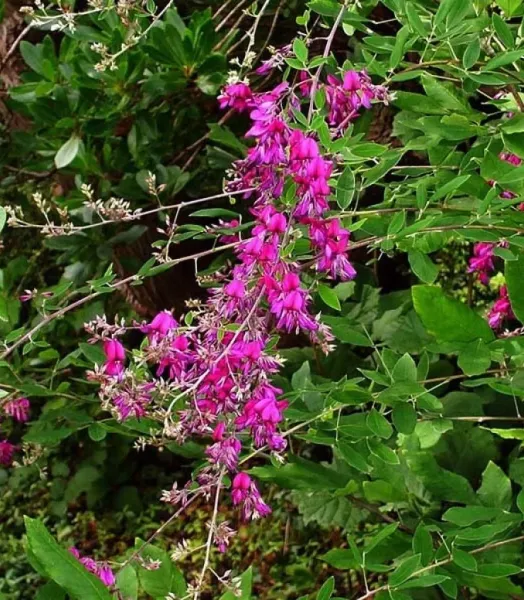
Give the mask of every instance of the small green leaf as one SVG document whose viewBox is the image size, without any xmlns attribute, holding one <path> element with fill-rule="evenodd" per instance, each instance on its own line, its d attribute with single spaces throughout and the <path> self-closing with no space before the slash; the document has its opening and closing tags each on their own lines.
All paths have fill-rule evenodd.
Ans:
<svg viewBox="0 0 524 600">
<path fill-rule="evenodd" d="M 421 563 L 424 567 L 429 564 L 434 554 L 433 541 L 431 534 L 423 524 L 419 524 L 412 539 L 412 545 L 413 553 L 421 555 Z"/>
<path fill-rule="evenodd" d="M 358 452 L 350 445 L 345 443 L 340 443 L 338 446 L 340 453 L 346 462 L 351 466 L 361 472 L 366 473 L 370 472 L 370 467 L 367 463 L 364 457 Z"/>
<path fill-rule="evenodd" d="M 496 0 L 496 2 L 500 8 L 504 11 L 505 14 L 509 17 L 513 16 L 513 15 L 522 4 L 522 0 Z"/>
<path fill-rule="evenodd" d="M 138 578 L 135 570 L 131 565 L 127 565 L 124 569 L 120 570 L 116 579 L 116 585 L 124 600 L 136 600 L 138 596 Z"/>
<path fill-rule="evenodd" d="M 326 305 L 335 310 L 340 311 L 341 307 L 340 301 L 337 295 L 334 290 L 330 287 L 324 284 L 319 284 L 318 291 L 321 298 Z"/>
<path fill-rule="evenodd" d="M 97 423 L 92 423 L 88 428 L 88 434 L 91 439 L 96 442 L 104 440 L 107 435 L 107 431 L 104 427 Z"/>
<path fill-rule="evenodd" d="M 464 176 L 455 177 L 439 188 L 437 188 L 432 198 L 432 201 L 435 201 L 445 197 L 457 190 L 472 176 L 468 175 L 462 175 Z"/>
<path fill-rule="evenodd" d="M 298 59 L 303 63 L 307 62 L 308 56 L 308 50 L 306 45 L 302 39 L 296 38 L 293 43 L 293 51 L 297 59 Z"/>
<path fill-rule="evenodd" d="M 426 329 L 440 341 L 451 342 L 470 343 L 480 339 L 486 342 L 491 342 L 494 338 L 493 332 L 484 318 L 460 301 L 446 296 L 441 288 L 434 286 L 427 286 L 417 285 L 412 287 L 412 293 L 415 310 L 421 319 Z M 507 264 L 514 265 L 516 261 Z"/>
<path fill-rule="evenodd" d="M 389 537 L 398 529 L 399 523 L 391 523 L 379 531 L 371 540 L 365 547 L 365 553 L 368 554 L 380 544 Z"/>
<path fill-rule="evenodd" d="M 507 510 L 511 508 L 512 495 L 511 484 L 510 480 L 501 468 L 494 463 L 490 461 L 483 473 L 482 478 L 482 485 L 478 491 L 478 495 L 484 505 L 489 507 L 500 508 Z"/>
<path fill-rule="evenodd" d="M 4 207 L 2 206 L 0 206 L 0 232 L 2 231 L 6 223 L 7 217 L 7 213 Z"/>
<path fill-rule="evenodd" d="M 494 12 L 492 18 L 492 23 L 496 33 L 501 42 L 508 48 L 514 47 L 515 41 L 511 29 L 500 15 Z M 506 1 L 510 2 L 513 0 L 508 0 Z M 507 0 L 500 0 L 504 2 Z M 522 0 L 516 0 L 520 2 Z"/>
<path fill-rule="evenodd" d="M 477 571 L 477 562 L 475 558 L 470 554 L 464 551 L 454 547 L 452 552 L 453 562 L 459 567 L 468 571 Z"/>
<path fill-rule="evenodd" d="M 405 226 L 406 216 L 404 210 L 395 214 L 391 220 L 388 227 L 387 234 L 390 235 L 394 235 L 400 232 Z"/>
<path fill-rule="evenodd" d="M 317 600 L 329 600 L 333 594 L 335 583 L 334 577 L 330 577 L 322 586 L 318 593 L 316 597 Z"/>
<path fill-rule="evenodd" d="M 393 409 L 392 416 L 393 423 L 400 434 L 401 433 L 407 435 L 411 434 L 415 429 L 417 422 L 417 414 L 414 407 L 410 402 L 400 402 L 395 405 Z"/>
<path fill-rule="evenodd" d="M 518 495 L 516 501 L 517 506 L 521 513 L 524 513 L 524 490 L 521 490 Z"/>
<path fill-rule="evenodd" d="M 415 4 L 411 2 L 407 2 L 405 5 L 406 13 L 407 18 L 412 31 L 418 34 L 424 39 L 427 35 L 426 29 L 424 24 L 419 15 Z"/>
<path fill-rule="evenodd" d="M 350 204 L 355 192 L 355 177 L 351 167 L 347 166 L 338 179 L 336 191 L 336 195 L 338 206 L 343 210 L 347 208 Z"/>
<path fill-rule="evenodd" d="M 382 438 L 387 439 L 392 436 L 393 431 L 392 427 L 386 418 L 375 409 L 371 409 L 368 414 L 366 421 L 366 423 L 370 430 L 378 436 Z"/>
<path fill-rule="evenodd" d="M 57 169 L 63 168 L 71 163 L 75 158 L 77 154 L 80 147 L 80 138 L 75 135 L 73 135 L 68 141 L 64 143 L 58 151 L 55 157 L 54 161 Z"/>
<path fill-rule="evenodd" d="M 408 259 L 411 267 L 415 275 L 421 280 L 426 283 L 433 283 L 437 277 L 439 272 L 439 269 L 426 254 L 418 250 L 413 250 L 408 253 Z"/>
<path fill-rule="evenodd" d="M 407 580 L 419 569 L 421 562 L 421 554 L 416 554 L 404 560 L 393 572 L 389 577 L 388 581 L 390 586 L 395 587 L 399 586 Z"/>
<path fill-rule="evenodd" d="M 384 444 L 379 442 L 374 439 L 368 439 L 367 441 L 368 447 L 371 453 L 378 458 L 387 464 L 391 464 L 395 465 L 400 463 L 399 458 L 395 452 L 390 448 Z"/>
<path fill-rule="evenodd" d="M 481 49 L 480 44 L 479 38 L 475 37 L 467 46 L 463 56 L 463 64 L 465 69 L 469 69 L 475 65 L 479 58 Z"/>
<path fill-rule="evenodd" d="M 396 363 L 391 373 L 391 376 L 394 382 L 407 382 L 411 381 L 413 382 L 417 381 L 417 370 L 415 362 L 409 354 L 405 353 Z"/>
<path fill-rule="evenodd" d="M 483 340 L 479 339 L 467 345 L 459 352 L 458 365 L 466 375 L 470 376 L 479 375 L 485 372 L 491 366 L 491 354 L 488 346 Z"/>
<path fill-rule="evenodd" d="M 507 262 L 505 268 L 505 276 L 510 300 L 513 311 L 519 320 L 524 324 L 524 255 L 521 254 L 516 261 Z"/>
</svg>

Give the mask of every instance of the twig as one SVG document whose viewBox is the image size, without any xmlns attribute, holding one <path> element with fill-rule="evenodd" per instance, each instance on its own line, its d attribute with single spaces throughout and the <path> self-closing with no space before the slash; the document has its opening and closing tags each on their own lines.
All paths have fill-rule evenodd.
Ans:
<svg viewBox="0 0 524 600">
<path fill-rule="evenodd" d="M 6 65 L 9 60 L 16 50 L 18 46 L 33 26 L 33 24 L 31 23 L 26 26 L 15 40 L 9 50 L 6 54 L 3 59 L 0 63 L 0 73 Z"/>
<path fill-rule="evenodd" d="M 211 550 L 213 543 L 213 538 L 215 531 L 218 512 L 218 508 L 223 478 L 225 473 L 223 468 L 218 478 L 214 504 L 212 517 L 210 524 L 209 532 L 206 544 L 206 551 L 204 561 L 196 589 L 194 595 L 194 600 L 197 600 L 200 594 L 202 585 L 208 568 Z"/>
<path fill-rule="evenodd" d="M 61 317 L 71 311 L 109 291 L 106 289 L 92 293 L 49 315 L 43 319 L 29 331 L 3 352 L 0 356 L 0 360 L 4 360 L 19 346 L 29 340 L 40 330 L 56 319 Z M 172 266 L 190 260 L 194 260 L 224 250 L 233 248 L 239 245 L 240 241 L 218 247 L 188 256 L 166 262 L 165 265 Z M 127 284 L 140 280 L 139 275 L 135 274 L 107 286 L 113 291 Z"/>
<path fill-rule="evenodd" d="M 141 554 L 144 549 L 163 531 L 167 528 L 169 524 L 173 522 L 193 501 L 201 495 L 201 492 L 199 490 L 195 490 L 193 496 L 185 503 L 172 515 L 136 550 L 124 561 L 120 567 L 122 569 L 126 566 Z"/>
<path fill-rule="evenodd" d="M 347 0 L 345 1 L 337 16 L 333 26 L 327 39 L 322 58 L 328 58 L 330 51 L 336 32 L 346 10 L 347 4 Z M 312 82 L 310 100 L 307 119 L 309 124 L 312 117 L 314 105 L 314 100 L 318 86 L 320 76 L 323 68 L 323 63 L 317 69 Z"/>
<path fill-rule="evenodd" d="M 488 544 L 484 546 L 471 551 L 470 554 L 477 554 L 503 546 L 511 543 L 515 543 L 524 541 L 524 535 L 522 535 L 517 537 Z M 450 564 L 453 560 L 452 556 L 449 558 L 437 561 L 425 567 L 414 572 L 409 576 L 408 580 L 412 579 L 436 568 Z M 382 586 L 370 591 L 356 600 L 368 600 L 376 595 L 380 592 L 389 590 L 391 586 L 387 585 Z"/>
<path fill-rule="evenodd" d="M 73 226 L 72 231 L 83 231 L 110 224 L 117 223 L 121 223 L 137 221 L 146 216 L 160 212 L 177 209 L 178 212 L 185 208 L 210 201 L 251 192 L 257 188 L 244 188 L 246 189 L 223 193 L 170 205 L 162 205 L 149 210 L 138 213 L 130 217 L 121 219 L 109 219 L 98 222 L 80 226 Z M 49 225 L 42 225 L 34 223 L 29 223 L 19 220 L 18 222 L 22 223 L 24 228 L 33 228 L 40 229 L 47 228 Z M 61 227 L 57 225 L 56 227 Z"/>
</svg>

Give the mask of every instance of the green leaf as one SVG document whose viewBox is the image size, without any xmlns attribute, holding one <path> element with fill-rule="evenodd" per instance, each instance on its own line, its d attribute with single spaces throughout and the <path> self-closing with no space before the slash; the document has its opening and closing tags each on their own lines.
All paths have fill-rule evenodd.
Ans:
<svg viewBox="0 0 524 600">
<path fill-rule="evenodd" d="M 477 562 L 475 558 L 470 554 L 464 551 L 454 547 L 452 552 L 453 562 L 459 567 L 468 571 L 477 571 Z"/>
<path fill-rule="evenodd" d="M 307 62 L 308 56 L 308 50 L 306 45 L 302 39 L 296 38 L 293 43 L 293 51 L 297 59 L 298 59 L 303 63 Z"/>
<path fill-rule="evenodd" d="M 481 49 L 480 44 L 479 38 L 475 37 L 467 46 L 463 56 L 463 65 L 465 69 L 469 69 L 475 65 L 479 58 Z"/>
<path fill-rule="evenodd" d="M 439 269 L 426 254 L 418 250 L 413 250 L 408 253 L 408 259 L 411 267 L 415 275 L 425 283 L 433 283 L 437 277 L 439 272 Z"/>
<path fill-rule="evenodd" d="M 516 261 L 507 262 L 505 266 L 505 276 L 512 309 L 518 319 L 524 324 L 524 255 L 521 253 Z"/>
<path fill-rule="evenodd" d="M 447 297 L 441 288 L 434 286 L 426 286 L 418 285 L 412 287 L 412 295 L 415 309 L 426 329 L 440 341 L 469 343 L 479 339 L 490 343 L 494 338 L 493 332 L 484 318 L 458 300 Z M 513 265 L 516 261 L 508 264 Z"/>
<path fill-rule="evenodd" d="M 466 507 L 452 507 L 445 512 L 442 518 L 446 521 L 450 522 L 461 527 L 468 527 L 478 522 L 490 521 L 501 515 L 501 509 L 478 506 L 468 506 Z"/>
<path fill-rule="evenodd" d="M 6 223 L 7 217 L 7 213 L 4 207 L 2 206 L 0 206 L 0 232 L 2 231 Z"/>
<path fill-rule="evenodd" d="M 398 589 L 403 589 L 423 588 L 432 587 L 441 583 L 449 579 L 449 577 L 445 575 L 425 575 L 411 580 L 401 585 Z"/>
<path fill-rule="evenodd" d="M 164 551 L 152 545 L 148 545 L 142 550 L 141 554 L 144 559 L 149 559 L 160 562 L 160 567 L 154 570 L 150 570 L 141 565 L 138 566 L 137 571 L 140 584 L 143 591 L 155 598 L 160 597 L 166 597 L 170 592 L 183 597 L 186 593 L 186 585 L 183 577 L 179 569 L 170 559 L 169 555 Z M 135 548 L 142 548 L 144 542 L 138 538 L 135 544 Z"/>
<path fill-rule="evenodd" d="M 358 452 L 350 445 L 345 443 L 339 443 L 337 447 L 344 460 L 351 466 L 361 472 L 366 473 L 370 472 L 370 467 L 363 456 Z"/>
<path fill-rule="evenodd" d="M 335 291 L 330 287 L 324 284 L 319 284 L 318 289 L 319 294 L 324 303 L 331 308 L 335 310 L 340 311 L 341 307 L 340 301 Z"/>
<path fill-rule="evenodd" d="M 410 31 L 408 27 L 404 26 L 396 33 L 395 44 L 390 56 L 389 65 L 390 69 L 395 69 L 399 64 L 401 60 L 404 55 L 405 49 L 405 45 L 410 35 Z"/>
<path fill-rule="evenodd" d="M 429 564 L 434 555 L 433 540 L 431 535 L 427 528 L 422 523 L 417 527 L 412 540 L 412 548 L 414 554 L 419 554 L 421 558 L 421 563 L 424 567 Z"/>
<path fill-rule="evenodd" d="M 441 187 L 436 189 L 436 190 L 432 197 L 432 201 L 438 200 L 452 193 L 460 188 L 471 176 L 469 175 L 462 175 L 464 176 L 455 177 L 449 181 Z"/>
<path fill-rule="evenodd" d="M 479 375 L 485 372 L 491 366 L 491 354 L 488 346 L 483 340 L 479 339 L 467 345 L 459 352 L 458 365 L 466 375 L 470 376 Z"/>
<path fill-rule="evenodd" d="M 253 573 L 251 565 L 247 570 L 243 572 L 240 578 L 240 596 L 236 595 L 232 592 L 228 591 L 221 596 L 220 600 L 251 600 L 252 596 L 252 585 Z"/>
<path fill-rule="evenodd" d="M 24 517 L 29 547 L 33 554 L 43 567 L 50 578 L 74 598 L 80 600 L 111 600 L 111 595 L 103 583 L 86 569 L 70 552 L 60 546 L 49 533 L 45 526 L 39 520 Z"/>
<path fill-rule="evenodd" d="M 32 44 L 24 40 L 19 44 L 20 52 L 27 65 L 34 71 L 40 75 L 44 75 L 43 60 L 44 62 L 43 49 L 43 44 Z"/>
<path fill-rule="evenodd" d="M 516 501 L 517 506 L 521 513 L 524 513 L 524 490 L 521 490 L 518 495 Z"/>
<path fill-rule="evenodd" d="M 371 347 L 373 344 L 371 340 L 364 334 L 351 327 L 346 317 L 339 317 L 327 315 L 322 317 L 322 321 L 326 323 L 331 328 L 332 332 L 336 339 L 342 342 L 358 346 Z"/>
<path fill-rule="evenodd" d="M 375 409 L 371 409 L 368 414 L 366 421 L 366 423 L 370 430 L 378 436 L 382 438 L 387 439 L 392 436 L 393 431 L 392 427 L 386 418 Z"/>
<path fill-rule="evenodd" d="M 421 554 L 416 554 L 405 559 L 393 572 L 389 577 L 388 582 L 390 586 L 395 587 L 399 586 L 412 576 L 419 568 L 421 563 Z"/>
<path fill-rule="evenodd" d="M 478 567 L 478 573 L 484 577 L 497 578 L 507 577 L 515 574 L 521 573 L 522 569 L 518 566 L 510 564 L 503 564 L 499 563 L 497 564 L 483 564 Z"/>
<path fill-rule="evenodd" d="M 420 17 L 414 3 L 410 2 L 405 4 L 406 14 L 410 26 L 413 32 L 418 34 L 424 39 L 427 35 L 426 29 L 423 22 Z"/>
<path fill-rule="evenodd" d="M 391 523 L 379 531 L 371 540 L 365 547 L 365 553 L 369 554 L 380 544 L 394 533 L 398 529 L 399 523 Z"/>
<path fill-rule="evenodd" d="M 484 505 L 489 507 L 500 508 L 507 510 L 511 509 L 512 497 L 511 483 L 510 480 L 501 468 L 494 463 L 490 461 L 482 476 L 482 485 L 478 491 L 478 495 Z"/>
<path fill-rule="evenodd" d="M 119 591 L 122 596 L 122 600 L 137 600 L 138 594 L 138 578 L 135 570 L 131 565 L 127 565 L 124 569 L 120 570 L 116 579 L 116 585 Z"/>
<path fill-rule="evenodd" d="M 35 597 L 35 600 L 65 600 L 66 595 L 62 588 L 52 581 L 49 581 L 39 589 Z M 0 600 L 6 597 L 0 595 Z"/>
<path fill-rule="evenodd" d="M 496 0 L 496 2 L 500 8 L 504 11 L 505 14 L 509 17 L 513 16 L 513 15 L 522 4 L 522 0 Z"/>
<path fill-rule="evenodd" d="M 91 439 L 96 442 L 104 440 L 107 435 L 107 430 L 101 425 L 97 423 L 94 423 L 88 427 L 88 434 Z"/>
<path fill-rule="evenodd" d="M 80 147 L 80 138 L 75 135 L 73 135 L 69 140 L 62 145 L 56 154 L 54 160 L 56 168 L 59 169 L 63 168 L 71 163 L 75 158 L 77 154 Z"/>
<path fill-rule="evenodd" d="M 334 568 L 343 570 L 352 569 L 358 569 L 360 565 L 355 559 L 355 557 L 352 551 L 347 549 L 337 549 L 332 549 L 322 556 L 321 559 L 326 562 Z"/>
<path fill-rule="evenodd" d="M 494 70 L 500 67 L 517 61 L 521 59 L 524 54 L 524 47 L 523 49 L 515 50 L 501 53 L 491 59 L 483 66 L 482 70 L 485 71 Z"/>
<path fill-rule="evenodd" d="M 388 235 L 394 235 L 400 232 L 404 228 L 406 220 L 406 215 L 404 211 L 400 211 L 395 214 L 391 220 L 388 227 L 387 231 Z"/>
<path fill-rule="evenodd" d="M 335 583 L 334 577 L 330 577 L 322 586 L 317 595 L 315 600 L 329 600 L 333 594 Z"/>
<path fill-rule="evenodd" d="M 415 363 L 411 356 L 406 352 L 396 363 L 391 373 L 391 376 L 394 382 L 413 382 L 417 381 L 417 368 Z"/>
<path fill-rule="evenodd" d="M 385 445 L 373 439 L 368 439 L 367 442 L 370 452 L 375 456 L 387 464 L 391 464 L 395 465 L 400 463 L 399 459 L 397 455 L 392 449 Z"/>
<path fill-rule="evenodd" d="M 472 111 L 463 99 L 458 97 L 456 89 L 448 85 L 443 83 L 427 74 L 422 75 L 422 83 L 428 97 L 433 100 L 439 103 L 443 108 L 452 112 L 463 113 L 468 113 Z"/>
<path fill-rule="evenodd" d="M 494 12 L 492 18 L 492 22 L 496 33 L 505 46 L 510 48 L 514 46 L 515 43 L 513 35 L 510 28 L 504 20 L 500 15 Z M 515 1 L 513 0 L 500 0 L 501 2 L 508 3 Z M 517 0 L 519 3 L 523 0 Z"/>
<path fill-rule="evenodd" d="M 346 209 L 350 204 L 355 192 L 355 178 L 354 173 L 351 167 L 347 166 L 338 179 L 336 191 L 336 197 L 338 205 L 342 210 Z"/>
<path fill-rule="evenodd" d="M 400 434 L 401 433 L 407 435 L 411 434 L 415 429 L 417 422 L 417 414 L 415 409 L 410 402 L 403 402 L 395 404 L 392 413 L 392 417 L 393 423 Z"/>
</svg>

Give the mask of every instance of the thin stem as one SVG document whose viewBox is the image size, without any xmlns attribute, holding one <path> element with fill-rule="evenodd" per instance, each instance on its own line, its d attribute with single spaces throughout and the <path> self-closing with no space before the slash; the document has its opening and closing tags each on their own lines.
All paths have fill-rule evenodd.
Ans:
<svg viewBox="0 0 524 600">
<path fill-rule="evenodd" d="M 164 211 L 177 209 L 179 211 L 182 209 L 192 206 L 227 197 L 241 195 L 255 190 L 255 188 L 246 188 L 246 189 L 223 193 L 170 205 L 164 205 L 145 211 L 136 214 L 128 218 L 120 219 L 109 219 L 98 222 L 80 226 L 73 226 L 72 231 L 83 231 L 110 224 L 125 222 L 137 221 L 147 216 Z M 26 228 L 35 228 L 40 229 L 47 228 L 49 225 L 42 225 L 34 223 L 28 223 L 23 221 L 19 221 Z M 57 228 L 61 226 L 56 225 Z"/>
<path fill-rule="evenodd" d="M 193 496 L 185 503 L 168 519 L 136 550 L 120 565 L 121 570 L 141 554 L 146 547 L 179 516 L 187 507 L 190 504 L 197 498 L 202 494 L 199 490 L 195 490 Z"/>
<path fill-rule="evenodd" d="M 480 553 L 513 543 L 516 543 L 524 541 L 524 535 L 522 535 L 517 537 L 488 544 L 475 550 L 470 551 L 471 554 L 476 554 Z M 408 580 L 412 579 L 436 568 L 450 564 L 453 560 L 452 556 L 449 558 L 437 561 L 423 568 L 416 571 L 409 576 Z M 390 589 L 390 585 L 385 585 L 370 591 L 356 600 L 368 600 L 383 591 L 386 591 Z"/>
<path fill-rule="evenodd" d="M 333 26 L 327 39 L 322 58 L 328 58 L 334 38 L 347 7 L 347 0 L 345 1 L 337 16 Z M 314 106 L 314 101 L 319 82 L 320 77 L 323 67 L 323 63 L 317 69 L 312 81 L 310 101 L 307 119 L 309 124 L 311 122 Z"/>
<path fill-rule="evenodd" d="M 211 550 L 213 543 L 213 537 L 215 532 L 218 513 L 218 508 L 222 486 L 222 482 L 225 472 L 223 468 L 218 479 L 212 516 L 209 529 L 209 532 L 206 544 L 206 551 L 204 561 L 196 589 L 194 595 L 194 600 L 197 600 L 200 595 L 201 589 L 209 564 Z"/>
<path fill-rule="evenodd" d="M 0 73 L 7 64 L 9 60 L 16 50 L 18 46 L 33 26 L 33 24 L 31 23 L 25 27 L 15 40 L 9 50 L 6 54 L 3 59 L 0 63 Z"/>
<path fill-rule="evenodd" d="M 4 360 L 19 346 L 32 338 L 34 334 L 54 320 L 63 316 L 69 312 L 107 292 L 107 288 L 102 291 L 94 292 L 78 300 L 47 316 L 2 353 L 0 356 L 0 360 Z M 171 266 L 190 260 L 194 260 L 214 253 L 220 251 L 233 248 L 239 245 L 240 242 L 235 242 L 178 259 L 174 259 L 163 264 Z M 135 274 L 108 285 L 108 289 L 115 290 L 127 284 L 140 280 L 140 276 Z"/>
</svg>

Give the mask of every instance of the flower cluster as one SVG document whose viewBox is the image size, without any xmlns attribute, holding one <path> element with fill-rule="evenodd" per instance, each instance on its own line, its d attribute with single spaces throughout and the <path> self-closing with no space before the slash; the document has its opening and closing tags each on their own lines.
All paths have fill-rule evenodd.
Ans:
<svg viewBox="0 0 524 600">
<path fill-rule="evenodd" d="M 206 452 L 208 462 L 197 475 L 202 490 L 220 489 L 223 474 L 230 474 L 232 502 L 246 520 L 266 516 L 272 509 L 263 501 L 255 481 L 241 469 L 243 445 L 267 449 L 278 457 L 286 448 L 286 438 L 280 429 L 288 402 L 280 398 L 283 392 L 270 381 L 283 362 L 274 348 L 275 333 L 304 333 L 326 353 L 331 349 L 332 335 L 316 314 L 311 313 L 311 289 L 305 286 L 301 276 L 305 267 L 292 258 L 290 250 L 297 238 L 307 236 L 314 259 L 309 261 L 311 287 L 316 286 L 315 270 L 320 276 L 350 281 L 357 274 L 349 258 L 350 233 L 339 220 L 328 215 L 334 160 L 324 154 L 316 137 L 303 131 L 296 117 L 302 100 L 286 82 L 267 92 L 255 93 L 245 81 L 234 80 L 227 84 L 219 98 L 220 107 L 248 113 L 251 124 L 245 136 L 254 142 L 244 159 L 233 164 L 228 190 L 247 190 L 255 223 L 246 239 L 231 235 L 237 260 L 221 287 L 212 288 L 206 305 L 194 307 L 189 325 L 180 324 L 168 311 L 160 312 L 150 323 L 137 326 L 148 339 L 132 362 L 126 360 L 126 349 L 118 338 L 121 332 L 108 328 L 94 339 L 102 339 L 106 362 L 93 376 L 100 382 L 102 402 L 121 420 L 147 414 L 163 421 L 163 436 L 181 443 L 195 435 L 210 439 Z M 330 75 L 325 86 L 327 119 L 334 137 L 373 100 L 386 99 L 386 89 L 373 85 L 366 73 L 349 71 L 340 79 Z M 169 503 L 184 503 L 189 490 L 173 490 L 162 495 Z M 220 550 L 226 548 L 230 533 L 219 535 L 219 525 L 213 537 Z M 222 229 L 238 227 L 238 221 L 221 225 Z"/>
<path fill-rule="evenodd" d="M 102 582 L 102 583 L 108 587 L 112 587 L 115 583 L 115 577 L 110 567 L 105 563 L 96 561 L 89 557 L 81 557 L 80 553 L 74 546 L 68 549 L 72 555 L 90 572 L 97 576 Z"/>
<path fill-rule="evenodd" d="M 23 397 L 18 397 L 5 401 L 1 408 L 4 414 L 15 422 L 24 423 L 28 421 L 30 412 L 30 403 L 28 399 Z M 6 439 L 0 439 L 0 465 L 6 466 L 10 466 L 13 461 L 14 455 L 17 449 L 16 445 Z"/>
</svg>

